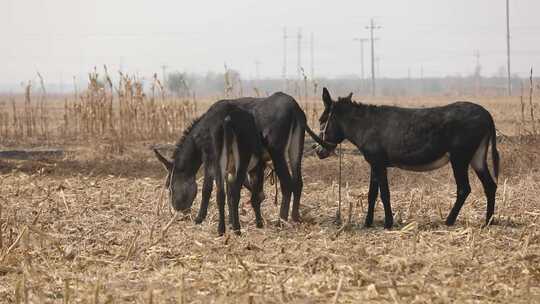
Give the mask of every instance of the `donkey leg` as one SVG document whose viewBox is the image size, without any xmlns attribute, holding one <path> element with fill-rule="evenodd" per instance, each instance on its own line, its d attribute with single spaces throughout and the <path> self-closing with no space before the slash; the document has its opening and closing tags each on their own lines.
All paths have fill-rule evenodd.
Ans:
<svg viewBox="0 0 540 304">
<path fill-rule="evenodd" d="M 301 221 L 299 210 L 300 203 L 303 187 L 302 170 L 301 170 L 304 145 L 304 136 L 305 130 L 297 128 L 294 133 L 292 142 L 289 148 L 289 153 L 290 167 L 292 175 L 292 184 L 293 198 L 292 211 L 291 215 L 293 221 L 297 222 Z"/>
<path fill-rule="evenodd" d="M 218 207 L 219 214 L 218 233 L 221 237 L 225 232 L 225 193 L 224 186 L 222 178 L 217 178 L 216 181 L 216 200 Z"/>
<path fill-rule="evenodd" d="M 238 211 L 239 207 L 240 193 L 242 183 L 237 180 L 236 180 L 228 185 L 229 191 L 228 203 L 229 209 L 229 214 L 232 221 L 230 223 L 235 234 L 239 235 L 241 234 L 240 229 L 239 213 Z"/>
<path fill-rule="evenodd" d="M 451 163 L 455 180 L 457 187 L 457 197 L 455 203 L 450 212 L 446 220 L 446 224 L 450 226 L 454 224 L 459 213 L 466 199 L 471 191 L 468 175 L 468 171 L 469 161 L 465 159 L 451 155 Z"/>
<path fill-rule="evenodd" d="M 234 216 L 232 211 L 234 207 L 231 204 L 233 200 L 232 199 L 232 190 L 233 190 L 231 186 L 232 183 L 229 183 L 229 181 L 225 181 L 226 187 L 226 200 L 228 212 L 228 222 L 232 229 L 234 221 Z"/>
<path fill-rule="evenodd" d="M 228 198 L 229 212 L 232 218 L 232 228 L 237 235 L 241 235 L 241 228 L 239 216 L 239 206 L 241 191 L 243 185 L 245 180 L 246 180 L 247 168 L 249 161 L 245 155 L 241 155 L 237 167 L 238 168 L 235 174 L 234 180 L 228 184 L 229 192 L 230 193 Z"/>
<path fill-rule="evenodd" d="M 390 198 L 390 194 L 387 177 L 387 170 L 385 166 L 380 168 L 376 169 L 376 174 L 380 192 L 381 198 L 383 204 L 385 215 L 385 221 L 384 225 L 385 229 L 390 229 L 393 225 L 393 214 L 391 209 Z"/>
<path fill-rule="evenodd" d="M 494 181 L 490 173 L 485 161 L 484 164 L 480 167 L 473 165 L 474 170 L 481 182 L 486 196 L 487 202 L 486 221 L 486 225 L 489 225 L 492 217 L 494 213 L 495 205 L 495 197 L 497 188 L 497 184 Z"/>
<path fill-rule="evenodd" d="M 213 181 L 214 181 L 212 173 L 207 169 L 205 169 L 205 174 L 202 189 L 201 205 L 197 216 L 195 219 L 195 223 L 197 224 L 201 224 L 207 216 L 207 212 L 213 186 Z"/>
<path fill-rule="evenodd" d="M 279 152 L 271 152 L 271 156 L 274 164 L 275 171 L 280 181 L 281 190 L 282 194 L 282 202 L 280 210 L 280 218 L 286 221 L 288 218 L 292 188 L 291 185 L 291 178 L 284 155 Z"/>
<path fill-rule="evenodd" d="M 373 223 L 374 213 L 374 209 L 378 194 L 379 188 L 379 186 L 374 169 L 372 166 L 370 176 L 370 182 L 368 196 L 368 208 L 365 221 L 365 227 L 371 227 Z"/>
<path fill-rule="evenodd" d="M 256 220 L 256 224 L 257 228 L 263 228 L 263 220 L 260 207 L 262 202 L 264 199 L 263 187 L 264 185 L 264 163 L 261 161 L 251 173 L 250 171 L 250 176 L 252 188 L 250 201 L 255 214 Z"/>
</svg>

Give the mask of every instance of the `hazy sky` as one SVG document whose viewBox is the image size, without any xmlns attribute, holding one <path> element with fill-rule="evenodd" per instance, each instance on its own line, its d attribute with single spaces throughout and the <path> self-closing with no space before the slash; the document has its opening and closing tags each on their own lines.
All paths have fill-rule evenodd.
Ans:
<svg viewBox="0 0 540 304">
<path fill-rule="evenodd" d="M 380 61 L 380 75 L 388 77 L 407 77 L 409 67 L 413 77 L 418 77 L 422 65 L 425 76 L 464 75 L 472 73 L 475 65 L 474 51 L 479 49 L 483 75 L 495 75 L 506 62 L 505 0 L 379 0 L 329 1 L 309 0 L 267 1 L 233 0 L 225 1 L 193 0 L 146 0 L 0 0 L 0 34 L 2 38 L 0 52 L 0 83 L 14 83 L 35 78 L 35 71 L 40 71 L 49 82 L 68 81 L 72 76 L 84 74 L 96 65 L 108 64 L 112 70 L 118 70 L 121 63 L 125 70 L 146 75 L 161 71 L 160 66 L 166 64 L 172 70 L 205 73 L 210 70 L 222 72 L 224 63 L 241 72 L 244 77 L 255 77 L 255 61 L 260 61 L 260 76 L 265 77 L 277 77 L 281 75 L 283 56 L 282 34 L 284 25 L 292 37 L 288 40 L 288 71 L 293 76 L 296 72 L 296 34 L 301 27 L 303 35 L 302 64 L 309 73 L 310 67 L 309 37 L 312 32 L 315 38 L 315 75 L 330 77 L 360 73 L 360 45 L 352 38 L 369 36 L 365 28 L 372 16 L 382 28 L 376 31 L 376 51 Z M 540 0 L 511 0 L 511 23 L 513 72 L 524 75 L 531 65 L 540 68 Z M 366 45 L 366 76 L 369 53 Z"/>
</svg>

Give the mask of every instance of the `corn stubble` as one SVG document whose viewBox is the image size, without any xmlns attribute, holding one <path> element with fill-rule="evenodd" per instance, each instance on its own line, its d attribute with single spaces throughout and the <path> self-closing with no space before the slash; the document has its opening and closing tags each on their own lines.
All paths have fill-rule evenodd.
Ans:
<svg viewBox="0 0 540 304">
<path fill-rule="evenodd" d="M 141 80 L 123 74 L 115 86 L 106 73 L 101 76 L 94 71 L 89 77 L 88 89 L 72 96 L 48 97 L 42 89 L 33 98 L 31 86 L 21 97 L 5 97 L 0 108 L 0 137 L 3 145 L 65 144 L 75 150 L 62 161 L 0 161 L 0 300 L 9 303 L 357 303 L 428 303 L 470 302 L 532 303 L 540 301 L 540 235 L 539 224 L 540 142 L 531 123 L 534 101 L 520 103 L 519 98 L 480 98 L 479 102 L 493 113 L 501 136 L 499 146 L 503 167 L 497 194 L 495 225 L 481 229 L 486 207 L 480 182 L 471 174 L 472 191 L 454 227 L 446 227 L 443 222 L 455 198 L 455 186 L 449 166 L 427 174 L 391 170 L 390 179 L 396 228 L 390 231 L 382 230 L 383 214 L 380 204 L 376 208 L 375 228 L 363 229 L 369 178 L 368 165 L 357 155 L 345 154 L 343 158 L 342 210 L 347 227 L 338 227 L 332 222 L 336 210 L 338 161 L 336 157 L 323 161 L 307 156 L 303 162 L 304 186 L 301 210 L 303 223 L 276 225 L 279 205 L 273 206 L 274 186 L 265 184 L 266 201 L 262 204 L 266 227 L 257 230 L 249 203 L 244 203 L 241 212 L 243 235 L 216 236 L 216 205 L 212 203 L 207 220 L 201 226 L 193 223 L 194 209 L 190 215 L 174 214 L 169 207 L 163 185 L 164 171 L 146 148 L 151 143 L 174 142 L 190 121 L 211 104 L 210 100 L 185 100 L 166 95 L 157 76 L 152 79 L 149 93 L 144 92 Z M 410 106 L 436 105 L 451 102 L 451 98 L 418 97 L 414 98 L 380 98 L 369 102 Z M 299 99 L 314 129 L 321 109 L 320 100 L 303 96 Z M 198 207 L 200 194 L 193 207 Z M 243 192 L 242 202 L 249 196 Z"/>
</svg>

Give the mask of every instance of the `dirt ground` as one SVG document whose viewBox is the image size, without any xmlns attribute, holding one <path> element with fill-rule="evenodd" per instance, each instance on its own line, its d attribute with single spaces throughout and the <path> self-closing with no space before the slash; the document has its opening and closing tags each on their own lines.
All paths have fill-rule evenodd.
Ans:
<svg viewBox="0 0 540 304">
<path fill-rule="evenodd" d="M 396 223 L 394 229 L 384 231 L 382 205 L 377 202 L 375 228 L 362 227 L 365 214 L 368 183 L 368 166 L 359 155 L 345 155 L 343 162 L 343 221 L 349 225 L 342 229 L 333 223 L 337 205 L 337 157 L 323 161 L 307 156 L 304 161 L 304 188 L 301 206 L 302 223 L 277 225 L 278 207 L 274 205 L 274 186 L 267 182 L 265 188 L 267 199 L 263 204 L 264 228 L 257 230 L 249 203 L 244 205 L 241 216 L 242 236 L 236 236 L 228 230 L 226 236 L 218 238 L 215 202 L 213 197 L 207 220 L 201 225 L 194 225 L 191 216 L 175 215 L 170 211 L 163 186 L 164 171 L 144 144 L 133 146 L 125 155 L 117 156 L 103 152 L 97 147 L 81 147 L 61 161 L 0 161 L 0 302 L 11 303 L 264 303 L 479 303 L 540 303 L 540 188 L 540 142 L 522 143 L 508 139 L 498 143 L 503 165 L 497 195 L 495 225 L 482 229 L 486 209 L 485 198 L 480 183 L 471 171 L 472 191 L 453 228 L 443 224 L 455 198 L 455 186 L 449 166 L 429 173 L 415 173 L 389 169 L 392 205 Z M 191 215 L 198 209 L 199 194 Z"/>
</svg>

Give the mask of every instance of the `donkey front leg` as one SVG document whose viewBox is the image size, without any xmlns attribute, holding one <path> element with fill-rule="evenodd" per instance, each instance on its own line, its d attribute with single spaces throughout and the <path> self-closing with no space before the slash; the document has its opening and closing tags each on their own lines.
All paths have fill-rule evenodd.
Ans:
<svg viewBox="0 0 540 304">
<path fill-rule="evenodd" d="M 446 220 L 446 224 L 449 226 L 454 225 L 458 215 L 464 203 L 471 191 L 468 175 L 469 160 L 464 158 L 451 155 L 451 163 L 456 183 L 457 191 L 457 195 L 456 200 Z"/>
<path fill-rule="evenodd" d="M 212 191 L 214 179 L 211 171 L 210 170 L 205 168 L 205 174 L 203 182 L 202 191 L 201 205 L 197 216 L 195 219 L 195 223 L 197 224 L 201 224 L 203 222 L 207 215 L 208 206 Z"/>
<path fill-rule="evenodd" d="M 391 229 L 393 225 L 393 216 L 391 208 L 390 199 L 390 194 L 387 177 L 387 167 L 381 167 L 376 169 L 376 173 L 377 179 L 379 186 L 381 198 L 383 204 L 385 215 L 385 221 L 384 225 L 385 229 Z"/>
<path fill-rule="evenodd" d="M 374 169 L 371 166 L 370 181 L 368 196 L 368 208 L 366 217 L 365 222 L 365 227 L 371 227 L 373 223 L 374 213 L 374 209 L 378 194 L 379 188 L 379 186 Z"/>
</svg>

